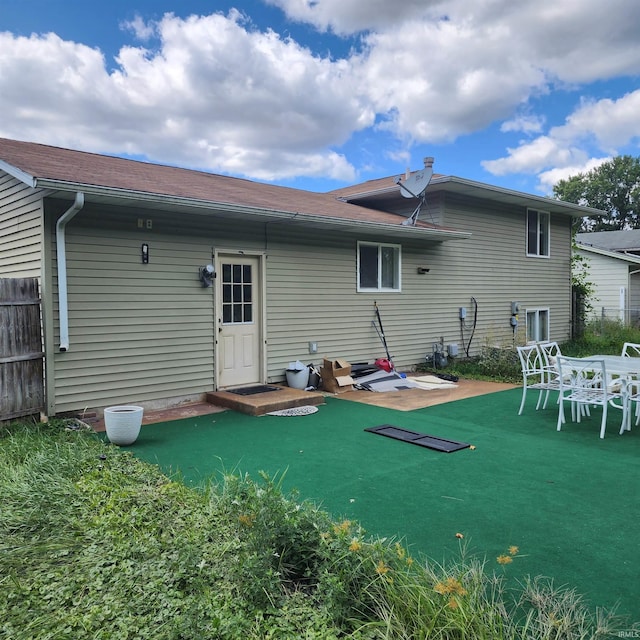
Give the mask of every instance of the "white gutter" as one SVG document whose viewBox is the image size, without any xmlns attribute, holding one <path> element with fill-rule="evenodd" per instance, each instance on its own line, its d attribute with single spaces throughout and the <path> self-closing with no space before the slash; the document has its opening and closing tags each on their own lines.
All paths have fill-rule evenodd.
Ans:
<svg viewBox="0 0 640 640">
<path fill-rule="evenodd" d="M 69 347 L 68 304 L 67 295 L 66 247 L 65 236 L 66 224 L 84 207 L 84 193 L 79 191 L 76 194 L 74 203 L 70 207 L 58 220 L 56 224 L 57 271 L 58 273 L 58 295 L 60 342 L 59 348 L 61 352 L 66 352 Z"/>
</svg>

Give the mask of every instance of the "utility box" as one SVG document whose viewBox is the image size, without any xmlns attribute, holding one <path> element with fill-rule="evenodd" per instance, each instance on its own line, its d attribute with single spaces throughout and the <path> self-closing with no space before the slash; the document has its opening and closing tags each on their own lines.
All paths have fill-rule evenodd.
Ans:
<svg viewBox="0 0 640 640">
<path fill-rule="evenodd" d="M 344 360 L 340 359 L 331 360 L 325 357 L 320 372 L 322 382 L 323 390 L 332 393 L 341 393 L 353 390 L 353 379 L 351 376 L 351 364 Z"/>
</svg>

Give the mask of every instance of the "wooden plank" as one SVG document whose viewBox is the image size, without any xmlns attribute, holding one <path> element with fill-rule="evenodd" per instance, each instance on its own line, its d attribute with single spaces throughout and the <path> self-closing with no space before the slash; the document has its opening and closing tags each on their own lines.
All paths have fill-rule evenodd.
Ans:
<svg viewBox="0 0 640 640">
<path fill-rule="evenodd" d="M 10 279 L 0 279 L 0 422 L 19 417 L 36 414 L 44 409 L 44 353 L 42 349 L 41 321 L 38 282 L 36 278 Z"/>
</svg>

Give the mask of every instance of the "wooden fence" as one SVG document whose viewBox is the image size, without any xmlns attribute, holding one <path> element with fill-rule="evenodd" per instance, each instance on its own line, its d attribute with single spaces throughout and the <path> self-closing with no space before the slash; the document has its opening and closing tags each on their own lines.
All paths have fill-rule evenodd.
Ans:
<svg viewBox="0 0 640 640">
<path fill-rule="evenodd" d="M 41 326 L 41 311 L 38 282 L 36 278 L 14 279 L 0 279 L 0 422 L 26 416 L 37 415 L 44 410 L 44 357 Z"/>
</svg>

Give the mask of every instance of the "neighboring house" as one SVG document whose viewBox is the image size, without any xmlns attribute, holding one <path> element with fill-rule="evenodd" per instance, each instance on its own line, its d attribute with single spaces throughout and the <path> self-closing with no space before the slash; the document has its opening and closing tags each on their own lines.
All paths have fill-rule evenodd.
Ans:
<svg viewBox="0 0 640 640">
<path fill-rule="evenodd" d="M 399 370 L 422 363 L 437 342 L 459 346 L 459 355 L 476 354 L 484 344 L 507 344 L 545 338 L 563 340 L 569 336 L 571 300 L 570 262 L 572 218 L 597 213 L 593 209 L 450 176 L 434 175 L 426 192 L 426 203 L 416 224 L 402 224 L 416 207 L 416 200 L 403 198 L 394 176 L 324 195 L 235 178 L 0 138 L 0 278 L 36 277 L 41 281 L 48 415 L 132 403 L 154 408 L 196 400 L 215 389 L 283 380 L 289 361 L 320 362 L 323 356 L 365 363 L 385 354 L 374 324 L 374 301 L 379 307 L 390 352 Z M 511 327 L 512 310 L 519 311 L 519 327 Z M 216 277 L 207 280 L 206 266 L 212 264 Z"/>
<path fill-rule="evenodd" d="M 576 234 L 576 253 L 588 259 L 588 273 L 587 280 L 593 285 L 594 291 L 591 301 L 592 307 L 592 318 L 606 318 L 636 325 L 640 324 L 640 229 Z"/>
</svg>

